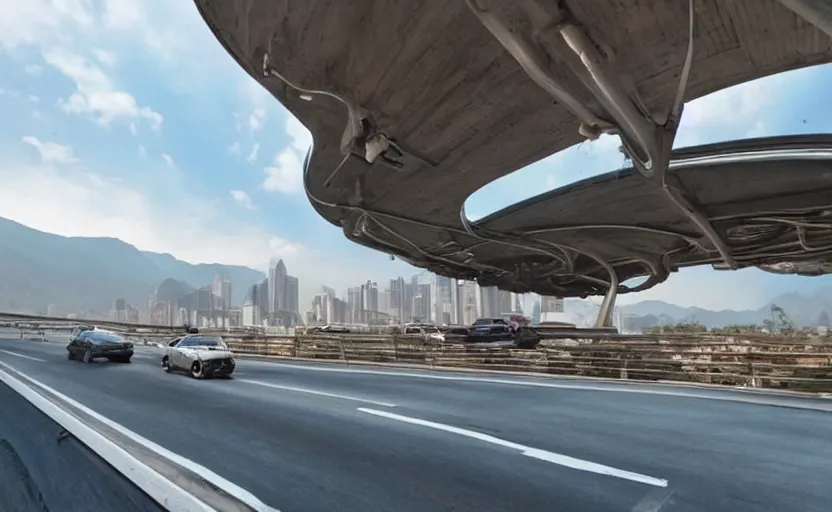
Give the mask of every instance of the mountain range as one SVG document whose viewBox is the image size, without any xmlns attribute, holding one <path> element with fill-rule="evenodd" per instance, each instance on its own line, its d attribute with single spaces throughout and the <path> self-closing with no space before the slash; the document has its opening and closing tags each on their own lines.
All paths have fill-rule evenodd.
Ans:
<svg viewBox="0 0 832 512">
<path fill-rule="evenodd" d="M 195 288 L 211 285 L 216 275 L 227 277 L 232 281 L 232 303 L 238 305 L 242 303 L 249 287 L 265 277 L 264 273 L 247 267 L 217 264 L 191 264 L 177 259 L 170 255 L 144 251 L 115 238 L 66 237 L 39 231 L 0 217 L 0 311 L 20 311 L 44 313 L 48 304 L 55 304 L 61 312 L 85 312 L 101 314 L 111 310 L 114 300 L 122 298 L 135 307 L 145 309 L 156 287 L 169 277 Z"/>
<path fill-rule="evenodd" d="M 187 287 L 197 288 L 211 284 L 217 274 L 232 280 L 232 305 L 241 305 L 249 287 L 265 278 L 264 273 L 247 267 L 218 264 L 192 264 L 177 259 L 171 255 L 139 250 L 134 246 L 115 238 L 66 237 L 39 231 L 0 217 L 0 311 L 45 313 L 48 304 L 55 304 L 61 312 L 86 312 L 102 314 L 110 310 L 115 299 L 122 298 L 132 305 L 145 309 L 157 286 L 169 278 L 179 281 Z M 716 311 L 694 307 L 682 307 L 661 301 L 647 301 L 617 307 L 617 311 L 625 315 L 630 328 L 695 321 L 710 327 L 743 324 L 759 324 L 772 317 L 770 307 L 773 303 L 782 308 L 798 326 L 816 326 L 822 311 L 832 316 L 832 276 L 818 277 L 811 286 L 778 295 L 761 308 L 754 310 L 734 311 L 730 310 Z M 567 299 L 566 310 L 581 317 L 594 318 L 598 307 L 588 301 Z"/>
<path fill-rule="evenodd" d="M 642 301 L 634 304 L 618 306 L 616 311 L 628 317 L 627 324 L 630 329 L 637 330 L 647 326 L 694 322 L 700 323 L 709 328 L 733 325 L 761 325 L 763 321 L 772 319 L 771 305 L 775 305 L 781 308 L 797 326 L 809 327 L 819 325 L 822 313 L 826 312 L 828 316 L 832 316 L 832 283 L 808 290 L 792 291 L 778 295 L 761 307 L 753 310 L 721 310 L 717 311 L 696 307 L 684 307 L 657 300 Z M 587 301 L 566 299 L 565 304 L 566 310 L 579 316 L 593 318 L 597 311 L 597 307 Z M 831 275 L 817 278 L 832 282 Z"/>
</svg>

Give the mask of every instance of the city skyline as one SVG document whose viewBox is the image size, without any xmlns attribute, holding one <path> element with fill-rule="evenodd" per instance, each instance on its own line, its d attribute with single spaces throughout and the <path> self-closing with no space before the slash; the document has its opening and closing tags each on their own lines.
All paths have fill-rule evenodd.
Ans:
<svg viewBox="0 0 832 512">
<path fill-rule="evenodd" d="M 242 304 L 234 304 L 231 299 L 232 280 L 218 273 L 211 284 L 187 291 L 181 288 L 182 283 L 169 278 L 159 285 L 149 300 L 147 309 L 127 303 L 124 299 L 115 299 L 108 320 L 139 323 L 143 320 L 162 325 L 190 324 L 202 327 L 321 325 L 330 324 L 384 325 L 423 322 L 439 325 L 469 325 L 479 318 L 518 314 L 524 315 L 534 322 L 555 321 L 587 325 L 588 321 L 565 312 L 564 299 L 559 297 L 543 297 L 536 294 L 518 294 L 492 287 L 481 287 L 474 281 L 458 280 L 423 271 L 407 278 L 399 276 L 381 284 L 370 281 L 346 289 L 340 296 L 334 288 L 324 285 L 305 308 L 298 300 L 299 279 L 289 274 L 284 262 L 278 259 L 264 279 L 250 287 Z M 46 310 L 58 314 L 50 304 Z"/>
</svg>

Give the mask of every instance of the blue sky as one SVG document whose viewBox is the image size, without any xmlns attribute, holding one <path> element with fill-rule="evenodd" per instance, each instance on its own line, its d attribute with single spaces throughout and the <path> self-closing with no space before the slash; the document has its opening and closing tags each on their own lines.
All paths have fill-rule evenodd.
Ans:
<svg viewBox="0 0 832 512">
<path fill-rule="evenodd" d="M 0 203 L 0 215 L 35 228 L 64 235 L 116 236 L 142 249 L 169 253 L 186 261 L 242 264 L 262 269 L 274 257 L 283 257 L 291 273 L 300 276 L 303 306 L 313 290 L 326 283 L 338 290 L 371 279 L 381 282 L 399 274 L 410 275 L 419 271 L 347 241 L 339 230 L 318 218 L 300 188 L 301 163 L 311 138 L 304 128 L 233 63 L 205 26 L 191 2 L 120 0 L 7 1 L 0 9 Z M 750 136 L 829 131 L 830 107 L 816 100 L 832 87 L 832 68 L 814 68 L 748 83 L 689 104 L 677 146 Z M 623 161 L 613 137 L 566 151 L 510 175 L 473 194 L 466 205 L 470 217 L 479 217 L 545 190 L 620 167 Z M 778 292 L 829 281 L 778 277 L 751 270 L 726 274 L 698 268 L 676 274 L 667 283 L 638 296 L 622 297 L 621 303 L 657 298 L 680 304 L 716 308 L 756 307 Z"/>
</svg>

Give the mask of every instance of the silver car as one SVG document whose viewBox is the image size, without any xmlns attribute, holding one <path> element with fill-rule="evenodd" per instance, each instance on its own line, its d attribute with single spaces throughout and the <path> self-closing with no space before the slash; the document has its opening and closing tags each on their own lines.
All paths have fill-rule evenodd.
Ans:
<svg viewBox="0 0 832 512">
<path fill-rule="evenodd" d="M 221 337 L 197 334 L 191 334 L 174 339 L 165 347 L 161 365 L 166 372 L 177 370 L 188 371 L 192 377 L 199 379 L 217 377 L 230 377 L 234 370 L 236 365 L 233 354 L 228 348 Z"/>
</svg>

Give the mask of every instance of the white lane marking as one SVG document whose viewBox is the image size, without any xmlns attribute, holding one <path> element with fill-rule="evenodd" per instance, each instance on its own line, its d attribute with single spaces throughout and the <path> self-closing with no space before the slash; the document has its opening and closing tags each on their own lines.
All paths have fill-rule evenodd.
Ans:
<svg viewBox="0 0 832 512">
<path fill-rule="evenodd" d="M 264 503 L 251 493 L 193 461 L 169 450 L 143 437 L 124 426 L 115 422 L 56 390 L 24 374 L 10 365 L 0 361 L 1 365 L 11 370 L 27 381 L 53 394 L 62 400 L 99 421 L 128 438 L 163 457 L 193 472 L 223 491 L 246 504 L 259 512 L 279 512 L 278 510 Z M 167 507 L 171 510 L 176 510 L 175 508 Z"/>
<path fill-rule="evenodd" d="M 246 379 L 234 379 L 240 382 L 252 384 L 284 390 L 310 394 L 324 396 L 339 399 L 362 402 L 385 407 L 396 407 L 396 404 L 395 404 L 351 396 L 336 394 L 304 388 L 282 385 L 259 381 Z"/>
<path fill-rule="evenodd" d="M 170 510 L 216 512 L 212 508 L 177 486 L 172 482 L 141 462 L 114 443 L 93 429 L 84 424 L 81 420 L 59 407 L 7 372 L 0 369 L 0 379 L 7 385 L 64 428 L 121 473 L 127 477 L 156 501 L 164 504 Z"/>
<path fill-rule="evenodd" d="M 756 404 L 760 403 L 765 404 L 764 400 L 769 399 L 799 400 L 804 397 L 795 397 L 758 394 L 752 390 L 731 388 L 732 389 L 702 389 L 703 393 L 726 393 L 724 397 L 713 394 L 702 394 L 683 391 L 663 389 L 650 389 L 646 387 L 639 389 L 624 387 L 641 385 L 648 386 L 657 385 L 623 381 L 619 384 L 613 383 L 606 385 L 576 383 L 561 383 L 503 379 L 499 378 L 440 375 L 425 373 L 402 372 L 364 369 L 323 367 L 256 361 L 248 361 L 262 364 L 306 371 L 361 374 L 415 378 L 433 380 L 471 382 L 477 382 L 506 385 L 575 390 L 580 391 L 598 391 L 655 395 L 750 403 Z M 739 392 L 746 396 L 738 396 Z M 727 393 L 736 393 L 732 396 Z"/>
<path fill-rule="evenodd" d="M 3 352 L 18 357 L 36 361 L 43 362 L 47 362 L 46 360 L 29 356 L 17 353 L 12 351 L 4 350 L 0 349 L 0 352 Z"/>
<path fill-rule="evenodd" d="M 540 449 L 534 448 L 504 440 L 487 434 L 448 425 L 382 411 L 364 408 L 357 408 L 362 412 L 393 420 L 431 428 L 471 438 L 520 451 L 523 455 L 578 470 L 600 474 L 628 480 L 658 487 L 667 487 L 668 483 L 666 480 L 615 468 Z"/>
</svg>

